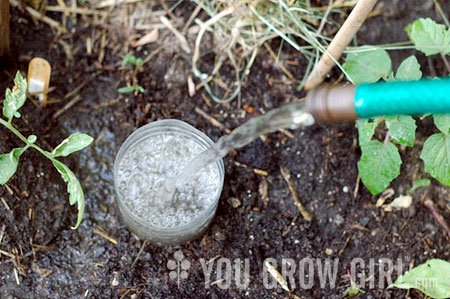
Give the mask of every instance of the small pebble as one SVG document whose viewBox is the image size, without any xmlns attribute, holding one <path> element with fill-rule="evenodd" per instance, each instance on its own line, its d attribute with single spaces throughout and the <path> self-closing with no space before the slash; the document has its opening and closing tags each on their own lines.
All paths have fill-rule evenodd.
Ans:
<svg viewBox="0 0 450 299">
<path fill-rule="evenodd" d="M 220 232 L 215 232 L 214 234 L 214 238 L 215 240 L 220 242 L 225 240 L 226 238 L 224 234 Z"/>
<path fill-rule="evenodd" d="M 241 206 L 241 203 L 239 199 L 235 197 L 229 197 L 227 201 L 233 208 L 237 208 Z"/>
<path fill-rule="evenodd" d="M 113 279 L 111 283 L 112 288 L 113 287 L 117 287 L 119 284 L 119 273 L 115 271 L 113 273 Z"/>
<path fill-rule="evenodd" d="M 326 248 L 325 251 L 326 255 L 331 256 L 333 255 L 333 250 L 330 248 Z"/>
<path fill-rule="evenodd" d="M 343 224 L 344 222 L 344 218 L 339 214 L 337 214 L 334 218 L 334 223 L 339 226 Z"/>
<path fill-rule="evenodd" d="M 365 227 L 369 222 L 370 221 L 369 217 L 364 217 L 360 219 L 359 222 L 361 225 Z"/>
</svg>

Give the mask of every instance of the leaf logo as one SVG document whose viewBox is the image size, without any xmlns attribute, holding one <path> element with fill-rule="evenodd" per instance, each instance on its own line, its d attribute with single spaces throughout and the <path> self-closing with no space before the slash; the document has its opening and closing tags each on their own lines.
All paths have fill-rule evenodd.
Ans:
<svg viewBox="0 0 450 299">
<path fill-rule="evenodd" d="M 178 281 L 177 282 L 179 288 L 182 279 L 187 279 L 189 275 L 188 270 L 189 270 L 191 266 L 191 262 L 189 260 L 185 259 L 183 252 L 179 250 L 174 253 L 174 257 L 173 261 L 172 259 L 167 262 L 167 266 L 170 271 L 169 274 L 170 279 Z"/>
</svg>

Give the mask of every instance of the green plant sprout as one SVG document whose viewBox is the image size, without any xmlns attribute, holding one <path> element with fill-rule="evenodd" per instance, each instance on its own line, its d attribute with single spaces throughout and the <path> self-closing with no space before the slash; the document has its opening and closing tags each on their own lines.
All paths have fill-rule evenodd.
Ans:
<svg viewBox="0 0 450 299">
<path fill-rule="evenodd" d="M 131 54 L 126 54 L 123 59 L 121 65 L 121 66 L 125 67 L 129 66 L 142 67 L 144 63 L 144 61 L 143 59 Z"/>
<path fill-rule="evenodd" d="M 363 183 L 373 195 L 379 194 L 386 189 L 389 185 L 400 173 L 400 168 L 402 161 L 398 150 L 393 142 L 403 146 L 412 147 L 415 141 L 416 121 L 410 116 L 391 116 L 389 117 L 379 117 L 374 119 L 357 121 L 360 148 L 362 153 L 358 166 L 359 174 Z M 418 61 L 414 56 L 410 56 L 402 62 L 395 73 L 392 70 L 392 63 L 387 51 L 377 48 L 366 48 L 366 51 L 349 54 L 343 66 L 345 70 L 355 84 L 364 83 L 372 83 L 382 79 L 386 81 L 411 81 L 420 79 L 422 75 Z M 440 133 L 433 134 L 425 142 L 420 157 L 424 163 L 426 172 L 446 186 L 450 186 L 450 139 L 450 115 L 433 115 L 434 122 Z M 419 19 L 407 27 L 406 31 L 418 50 L 427 55 L 441 54 L 445 58 L 444 54 L 450 53 L 450 30 L 439 24 L 429 19 Z M 373 139 L 376 129 L 382 122 L 386 126 L 387 132 L 383 142 Z"/>
<path fill-rule="evenodd" d="M 122 94 L 129 93 L 144 93 L 145 89 L 140 85 L 139 86 L 136 74 L 141 70 L 145 62 L 143 59 L 131 54 L 126 54 L 128 55 L 125 55 L 121 63 L 122 68 L 123 67 L 132 67 L 133 71 L 132 78 L 133 84 L 128 86 L 120 87 L 117 91 Z"/>
<path fill-rule="evenodd" d="M 67 190 L 69 194 L 69 201 L 70 205 L 77 204 L 78 213 L 76 225 L 72 229 L 78 228 L 83 218 L 85 206 L 84 194 L 80 183 L 71 170 L 64 164 L 55 158 L 70 156 L 73 153 L 81 150 L 88 146 L 92 143 L 93 138 L 85 134 L 77 133 L 71 135 L 50 152 L 47 151 L 36 145 L 37 138 L 34 134 L 26 137 L 15 128 L 12 123 L 14 118 L 20 118 L 21 114 L 17 111 L 25 104 L 27 97 L 27 83 L 19 71 L 17 73 L 14 80 L 14 88 L 6 90 L 5 99 L 3 103 L 3 115 L 6 120 L 0 117 L 0 124 L 2 125 L 24 142 L 25 146 L 13 149 L 10 153 L 0 154 L 0 185 L 6 184 L 11 178 L 16 173 L 20 157 L 27 149 L 32 148 L 36 150 L 51 161 L 54 166 L 61 175 L 62 179 L 67 183 Z"/>
<path fill-rule="evenodd" d="M 145 90 L 142 86 L 138 85 L 130 85 L 132 86 L 127 86 L 119 88 L 118 91 L 119 93 L 123 94 L 127 93 L 136 92 L 144 93 L 145 91 Z"/>
<path fill-rule="evenodd" d="M 352 284 L 352 285 L 347 288 L 344 292 L 342 296 L 343 297 L 354 297 L 365 293 L 365 291 L 361 289 L 354 285 L 353 281 Z"/>
</svg>

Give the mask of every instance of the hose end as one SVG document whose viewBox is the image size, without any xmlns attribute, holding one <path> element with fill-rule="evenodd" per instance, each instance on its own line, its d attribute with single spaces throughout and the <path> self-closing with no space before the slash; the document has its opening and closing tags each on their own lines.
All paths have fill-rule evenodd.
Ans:
<svg viewBox="0 0 450 299">
<path fill-rule="evenodd" d="M 307 112 L 311 113 L 318 122 L 327 123 L 346 121 L 353 121 L 357 119 L 354 106 L 355 86 L 351 85 L 334 86 L 326 85 L 313 90 L 309 91 L 306 97 L 305 107 Z"/>
</svg>

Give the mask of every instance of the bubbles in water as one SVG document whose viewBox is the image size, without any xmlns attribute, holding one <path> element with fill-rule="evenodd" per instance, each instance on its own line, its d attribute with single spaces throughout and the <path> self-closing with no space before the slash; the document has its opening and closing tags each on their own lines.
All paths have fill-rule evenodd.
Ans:
<svg viewBox="0 0 450 299">
<path fill-rule="evenodd" d="M 310 125 L 314 124 L 314 119 L 312 115 L 308 113 L 306 113 L 302 111 L 294 111 L 292 117 L 292 123 L 290 127 L 291 129 L 295 129 L 299 127 L 309 126 Z"/>
<path fill-rule="evenodd" d="M 130 148 L 124 155 L 118 166 L 118 188 L 125 204 L 137 216 L 148 221 L 153 225 L 160 227 L 175 227 L 183 225 L 191 221 L 204 211 L 213 203 L 215 195 L 220 187 L 220 173 L 215 163 L 211 164 L 192 174 L 192 179 L 179 187 L 175 199 L 160 197 L 158 192 L 166 181 L 171 181 L 178 176 L 186 164 L 205 149 L 199 144 L 183 136 L 167 133 L 159 135 L 152 136 Z"/>
</svg>

